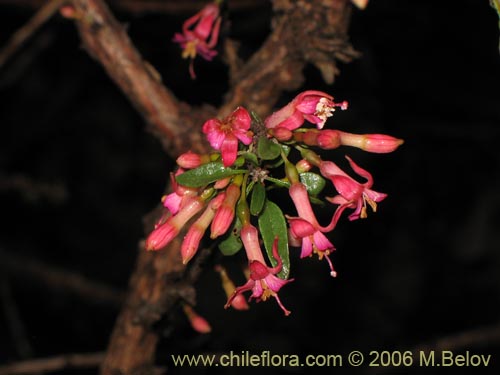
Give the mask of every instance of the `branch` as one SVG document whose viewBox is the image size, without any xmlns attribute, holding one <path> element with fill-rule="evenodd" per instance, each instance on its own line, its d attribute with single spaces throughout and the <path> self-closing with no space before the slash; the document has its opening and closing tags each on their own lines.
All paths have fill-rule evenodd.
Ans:
<svg viewBox="0 0 500 375">
<path fill-rule="evenodd" d="M 44 4 L 28 22 L 12 35 L 6 46 L 0 51 L 0 70 L 8 60 L 45 22 L 52 17 L 52 16 L 66 0 L 50 0 Z"/>
<path fill-rule="evenodd" d="M 96 353 L 76 354 L 70 354 L 47 358 L 22 361 L 8 365 L 0 366 L 0 375 L 16 375 L 37 374 L 62 370 L 72 368 L 92 368 L 98 367 L 103 360 L 104 355 L 101 351 Z"/>
<path fill-rule="evenodd" d="M 0 268 L 4 272 L 12 277 L 31 279 L 37 283 L 43 284 L 55 290 L 68 291 L 77 295 L 88 301 L 95 303 L 100 303 L 113 305 L 117 307 L 121 305 L 125 298 L 124 292 L 111 287 L 107 285 L 90 280 L 83 276 L 78 274 L 47 265 L 37 260 L 7 253 L 7 252 L 0 250 Z"/>
</svg>

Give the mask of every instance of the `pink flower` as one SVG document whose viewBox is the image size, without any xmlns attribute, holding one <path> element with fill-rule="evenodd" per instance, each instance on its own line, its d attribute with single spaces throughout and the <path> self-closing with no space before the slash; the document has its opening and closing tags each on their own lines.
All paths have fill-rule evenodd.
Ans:
<svg viewBox="0 0 500 375">
<path fill-rule="evenodd" d="M 278 238 L 275 239 L 273 246 L 273 256 L 277 263 L 275 267 L 267 267 L 260 248 L 257 229 L 250 224 L 245 224 L 241 231 L 241 238 L 245 248 L 249 261 L 250 276 L 247 282 L 242 286 L 236 288 L 224 307 L 228 308 L 236 297 L 246 291 L 252 290 L 252 294 L 249 299 L 255 298 L 258 302 L 262 300 L 265 301 L 271 296 L 275 298 L 280 307 L 284 312 L 286 316 L 292 313 L 284 307 L 278 295 L 279 290 L 286 284 L 294 280 L 283 280 L 275 275 L 282 270 L 282 261 L 279 255 L 277 246 L 278 242 Z"/>
<path fill-rule="evenodd" d="M 229 277 L 224 267 L 218 265 L 214 268 L 219 274 L 221 278 L 223 288 L 226 294 L 227 298 L 230 298 L 233 294 L 236 288 L 233 282 Z M 239 310 L 248 310 L 249 306 L 242 294 L 236 294 L 231 301 L 231 305 L 234 309 Z"/>
<path fill-rule="evenodd" d="M 203 334 L 211 332 L 212 329 L 210 325 L 207 320 L 197 313 L 196 313 L 192 307 L 184 303 L 183 308 L 184 312 L 190 323 L 193 329 L 198 332 Z"/>
<path fill-rule="evenodd" d="M 225 193 L 221 193 L 211 200 L 204 212 L 200 216 L 191 226 L 183 240 L 181 247 L 181 253 L 183 264 L 187 264 L 192 257 L 196 254 L 201 240 L 206 230 L 214 218 L 215 214 L 225 197 Z"/>
<path fill-rule="evenodd" d="M 197 195 L 198 191 L 195 189 L 182 186 L 177 183 L 175 176 L 183 173 L 185 171 L 181 168 L 179 168 L 174 175 L 173 173 L 170 174 L 171 182 L 172 187 L 174 191 L 171 193 L 162 197 L 162 203 L 171 213 L 175 215 L 183 205 L 187 198 L 191 198 Z"/>
<path fill-rule="evenodd" d="M 360 176 L 368 180 L 363 184 L 358 182 L 348 175 L 334 163 L 329 161 L 323 161 L 320 165 L 320 170 L 323 176 L 331 180 L 339 194 L 332 198 L 326 198 L 331 202 L 339 205 L 337 212 L 338 217 L 345 208 L 351 208 L 355 211 L 348 217 L 351 221 L 360 218 L 367 218 L 367 212 L 366 207 L 367 203 L 375 213 L 377 208 L 377 203 L 386 198 L 388 194 L 377 192 L 371 189 L 373 183 L 373 179 L 371 174 L 357 165 L 352 159 L 346 156 L 352 169 Z"/>
<path fill-rule="evenodd" d="M 218 54 L 214 49 L 217 43 L 220 27 L 221 19 L 219 15 L 219 6 L 213 3 L 207 5 L 199 12 L 185 21 L 182 28 L 182 34 L 177 32 L 174 36 L 173 41 L 179 44 L 183 50 L 182 55 L 183 58 L 191 58 L 189 69 L 191 77 L 194 79 L 196 78 L 193 67 L 193 61 L 197 54 L 200 54 L 205 60 L 210 61 Z"/>
<path fill-rule="evenodd" d="M 168 218 L 166 222 L 156 227 L 150 234 L 146 240 L 146 250 L 158 250 L 166 246 L 178 235 L 180 230 L 186 223 L 188 221 L 202 209 L 204 205 L 204 201 L 198 197 L 194 198 L 190 197 L 183 207 L 179 211 L 178 213 Z"/>
<path fill-rule="evenodd" d="M 238 140 L 248 146 L 253 140 L 253 134 L 250 130 L 251 120 L 250 116 L 246 109 L 242 107 L 238 107 L 234 112 L 223 120 L 211 119 L 204 123 L 202 130 L 213 148 L 221 151 L 223 164 L 227 167 L 233 164 L 236 160 L 238 147 Z"/>
<path fill-rule="evenodd" d="M 380 134 L 353 134 L 345 132 L 338 131 L 340 138 L 340 144 L 359 148 L 365 151 L 376 153 L 389 153 L 395 151 L 398 147 L 404 143 L 404 141 L 388 135 Z"/>
<path fill-rule="evenodd" d="M 239 185 L 233 183 L 227 187 L 225 197 L 222 203 L 217 211 L 213 220 L 211 224 L 211 239 L 214 239 L 223 234 L 226 233 L 233 221 L 235 213 L 235 207 L 239 197 L 241 189 Z"/>
<path fill-rule="evenodd" d="M 272 129 L 278 127 L 284 127 L 290 130 L 294 130 L 300 127 L 306 120 L 316 125 L 318 129 L 322 129 L 328 117 L 332 117 L 335 107 L 339 107 L 343 110 L 347 109 L 347 102 L 335 103 L 332 96 L 321 91 L 309 90 L 298 95 L 287 105 L 281 109 L 275 112 L 265 120 L 265 124 L 268 129 Z"/>
<path fill-rule="evenodd" d="M 321 227 L 316 218 L 311 206 L 306 188 L 302 183 L 294 183 L 290 188 L 289 193 L 296 207 L 298 213 L 298 217 L 287 217 L 290 225 L 290 233 L 293 240 L 300 239 L 302 247 L 300 258 L 311 256 L 313 252 L 317 254 L 320 260 L 324 258 L 327 260 L 331 271 L 330 274 L 335 277 L 336 273 L 329 257 L 330 253 L 336 249 L 333 245 L 322 232 L 332 230 L 336 224 L 338 216 L 334 215 L 332 222 L 328 227 Z"/>
<path fill-rule="evenodd" d="M 176 159 L 176 163 L 182 168 L 187 169 L 193 169 L 198 167 L 203 164 L 210 162 L 210 156 L 205 154 L 206 155 L 202 155 L 189 151 L 182 154 Z"/>
</svg>

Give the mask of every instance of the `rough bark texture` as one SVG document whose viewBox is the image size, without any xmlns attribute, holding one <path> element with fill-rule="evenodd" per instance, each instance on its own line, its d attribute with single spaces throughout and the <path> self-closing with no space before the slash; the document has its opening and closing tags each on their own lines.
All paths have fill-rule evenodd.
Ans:
<svg viewBox="0 0 500 375">
<path fill-rule="evenodd" d="M 299 88 L 303 81 L 302 70 L 307 63 L 315 64 L 321 71 L 327 82 L 332 82 L 336 72 L 335 59 L 348 60 L 356 55 L 347 42 L 346 32 L 350 11 L 350 4 L 345 0 L 274 1 L 275 15 L 272 32 L 263 45 L 241 68 L 236 49 L 227 49 L 226 58 L 230 66 L 231 84 L 223 105 L 217 111 L 205 106 L 197 109 L 179 102 L 171 91 L 165 88 L 154 68 L 142 59 L 128 37 L 124 28 L 113 16 L 102 0 L 72 0 L 78 15 L 76 21 L 84 47 L 104 68 L 141 114 L 165 146 L 165 150 L 173 157 L 186 150 L 203 151 L 207 148 L 199 131 L 200 119 L 206 119 L 218 112 L 219 116 L 225 115 L 239 105 L 243 105 L 263 116 L 269 114 L 282 92 Z M 175 240 L 166 249 L 156 253 L 146 252 L 141 244 L 135 270 L 130 280 L 128 297 L 117 320 L 101 372 L 107 375 L 128 374 L 149 374 L 154 372 L 154 357 L 158 336 L 152 326 L 182 298 L 194 303 L 193 277 L 188 275 L 179 255 L 180 240 Z M 145 230 L 152 228 L 153 218 L 159 216 L 157 212 L 151 215 Z M 228 41 L 228 47 L 235 46 Z"/>
</svg>

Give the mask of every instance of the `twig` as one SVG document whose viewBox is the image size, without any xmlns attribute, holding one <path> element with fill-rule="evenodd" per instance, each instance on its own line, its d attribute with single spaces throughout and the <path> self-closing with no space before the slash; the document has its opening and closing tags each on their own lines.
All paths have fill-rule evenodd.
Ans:
<svg viewBox="0 0 500 375">
<path fill-rule="evenodd" d="M 43 5 L 29 21 L 12 35 L 6 46 L 0 51 L 0 70 L 11 56 L 54 14 L 67 0 L 50 0 L 44 5 Z"/>
<path fill-rule="evenodd" d="M 74 354 L 70 354 L 52 357 L 48 358 L 28 360 L 10 364 L 11 365 L 0 366 L 0 375 L 21 375 L 45 373 L 72 368 L 89 368 L 98 367 L 104 359 L 105 353 L 101 352 L 95 352 L 97 353 Z"/>
<path fill-rule="evenodd" d="M 100 303 L 117 306 L 121 305 L 125 298 L 125 293 L 107 285 L 93 281 L 81 275 L 54 267 L 33 259 L 11 254 L 0 249 L 0 268 L 4 272 L 12 277 L 16 277 L 27 278 L 43 284 L 55 290 L 60 290 L 73 293 L 92 303 Z"/>
<path fill-rule="evenodd" d="M 13 343 L 17 353 L 20 358 L 30 358 L 33 354 L 33 350 L 27 336 L 25 326 L 22 320 L 16 303 L 13 297 L 9 281 L 6 277 L 5 278 L 0 279 L 0 293 L 3 304 L 3 308 L 9 331 L 10 331 Z"/>
<path fill-rule="evenodd" d="M 414 352 L 418 352 L 423 351 L 427 352 L 432 351 L 440 351 L 445 350 L 456 351 L 484 345 L 488 345 L 494 343 L 500 343 L 500 323 L 498 323 L 493 325 L 477 328 L 457 333 L 440 338 L 428 344 L 419 346 L 412 350 Z"/>
<path fill-rule="evenodd" d="M 55 183 L 50 183 L 35 181 L 28 177 L 23 175 L 4 175 L 0 173 L 0 192 L 13 191 L 19 192 L 26 200 L 34 202 L 42 199 L 46 199 L 56 204 L 59 204 L 63 202 L 67 199 L 68 193 L 63 185 Z"/>
</svg>

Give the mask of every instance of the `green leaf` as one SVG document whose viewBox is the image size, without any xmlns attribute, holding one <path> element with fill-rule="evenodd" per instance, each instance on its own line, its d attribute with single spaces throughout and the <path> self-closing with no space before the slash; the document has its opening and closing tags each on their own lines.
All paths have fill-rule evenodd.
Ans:
<svg viewBox="0 0 500 375">
<path fill-rule="evenodd" d="M 265 189 L 264 184 L 260 183 L 255 183 L 254 188 L 253 186 L 250 204 L 250 213 L 255 216 L 259 215 L 263 208 L 266 200 L 266 193 Z"/>
<path fill-rule="evenodd" d="M 241 222 L 237 217 L 233 225 L 233 226 L 229 232 L 227 237 L 219 243 L 219 249 L 223 255 L 228 256 L 236 254 L 242 247 L 242 243 L 240 238 Z"/>
<path fill-rule="evenodd" d="M 290 152 L 291 148 L 287 145 L 283 144 L 280 144 L 282 151 L 285 155 L 286 156 L 288 156 Z M 283 164 L 284 163 L 284 159 L 283 158 L 279 158 L 275 163 L 270 165 L 271 168 L 275 168 Z"/>
<path fill-rule="evenodd" d="M 260 158 L 264 160 L 272 160 L 278 157 L 281 153 L 281 147 L 275 143 L 271 140 L 264 136 L 259 138 L 257 146 L 257 152 Z"/>
<path fill-rule="evenodd" d="M 220 162 L 211 162 L 194 169 L 189 170 L 177 176 L 176 177 L 176 181 L 181 185 L 188 187 L 202 187 L 208 184 L 227 177 L 237 174 L 242 174 L 248 171 L 247 170 L 241 169 L 234 169 L 226 167 Z"/>
<path fill-rule="evenodd" d="M 300 174 L 300 178 L 301 182 L 305 185 L 307 190 L 309 194 L 314 196 L 319 194 L 324 188 L 326 183 L 325 179 L 321 176 L 315 173 L 309 172 L 305 172 Z"/>
<path fill-rule="evenodd" d="M 290 188 L 290 183 L 286 180 L 277 179 L 269 176 L 265 177 L 265 180 L 271 182 L 280 187 Z"/>
<path fill-rule="evenodd" d="M 278 276 L 283 279 L 288 279 L 290 271 L 290 266 L 288 242 L 288 232 L 285 218 L 280 208 L 274 203 L 268 200 L 267 199 L 262 212 L 258 219 L 259 229 L 263 239 L 265 248 L 269 259 L 274 267 L 277 263 L 272 254 L 272 248 L 276 235 L 278 238 L 278 251 L 283 263 L 283 267 Z"/>
<path fill-rule="evenodd" d="M 260 165 L 259 164 L 257 156 L 254 153 L 250 152 L 245 152 L 241 155 L 249 162 L 250 162 L 256 166 Z"/>
</svg>

